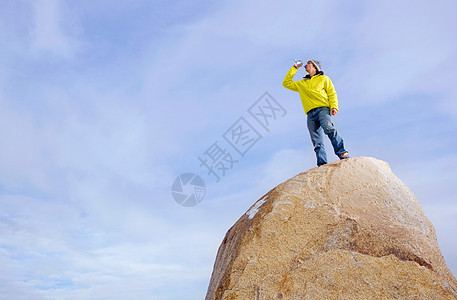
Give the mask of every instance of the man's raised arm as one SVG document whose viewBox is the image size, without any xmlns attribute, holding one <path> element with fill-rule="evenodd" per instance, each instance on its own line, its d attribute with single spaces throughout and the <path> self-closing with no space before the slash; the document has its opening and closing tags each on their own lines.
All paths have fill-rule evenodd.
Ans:
<svg viewBox="0 0 457 300">
<path fill-rule="evenodd" d="M 296 83 L 292 80 L 297 71 L 297 68 L 294 66 L 293 65 L 286 75 L 284 80 L 283 82 L 283 86 L 293 91 L 298 91 L 297 86 L 296 88 Z"/>
</svg>

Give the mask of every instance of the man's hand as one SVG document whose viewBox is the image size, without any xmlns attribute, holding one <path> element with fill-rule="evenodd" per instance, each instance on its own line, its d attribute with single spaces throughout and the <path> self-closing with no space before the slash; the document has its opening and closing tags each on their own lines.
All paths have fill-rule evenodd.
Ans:
<svg viewBox="0 0 457 300">
<path fill-rule="evenodd" d="M 295 62 L 293 66 L 297 69 L 301 67 L 302 65 L 303 67 L 303 62 L 300 60 L 294 60 Z"/>
<path fill-rule="evenodd" d="M 338 110 L 334 108 L 332 109 L 331 110 L 331 115 L 334 116 L 338 113 Z"/>
</svg>

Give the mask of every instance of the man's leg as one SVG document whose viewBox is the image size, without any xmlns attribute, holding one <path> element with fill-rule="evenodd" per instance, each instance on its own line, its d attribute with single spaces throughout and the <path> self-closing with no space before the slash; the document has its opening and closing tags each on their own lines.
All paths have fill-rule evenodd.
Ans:
<svg viewBox="0 0 457 300">
<path fill-rule="evenodd" d="M 331 119 L 330 110 L 327 108 L 321 110 L 320 109 L 318 117 L 321 127 L 323 128 L 324 132 L 329 138 L 331 142 L 334 149 L 334 153 L 339 157 L 344 153 L 347 152 L 344 147 L 344 143 L 342 138 L 341 137 L 338 133 Z"/>
<path fill-rule="evenodd" d="M 320 125 L 319 121 L 315 118 L 314 114 L 308 114 L 307 122 L 307 126 L 309 131 L 312 143 L 314 147 L 314 150 L 316 154 L 317 161 L 317 165 L 320 166 L 327 163 L 327 158 L 324 145 L 323 139 L 322 130 L 320 130 Z"/>
</svg>

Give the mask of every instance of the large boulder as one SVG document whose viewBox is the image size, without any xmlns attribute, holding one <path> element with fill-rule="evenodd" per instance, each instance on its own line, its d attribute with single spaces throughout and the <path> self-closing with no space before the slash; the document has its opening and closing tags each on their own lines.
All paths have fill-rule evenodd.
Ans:
<svg viewBox="0 0 457 300">
<path fill-rule="evenodd" d="M 206 299 L 359 299 L 457 299 L 457 281 L 446 265 L 437 242 L 434 227 L 424 214 L 419 203 L 406 185 L 393 174 L 387 163 L 373 158 L 360 157 L 335 162 L 302 173 L 277 186 L 256 202 L 228 231 L 218 251 Z"/>
</svg>

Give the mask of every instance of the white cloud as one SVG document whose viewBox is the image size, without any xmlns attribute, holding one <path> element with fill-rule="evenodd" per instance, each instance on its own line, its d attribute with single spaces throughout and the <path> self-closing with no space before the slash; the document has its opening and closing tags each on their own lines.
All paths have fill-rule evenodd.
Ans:
<svg viewBox="0 0 457 300">
<path fill-rule="evenodd" d="M 442 65 L 455 64 L 454 54 L 457 44 L 457 40 L 449 36 L 448 28 L 454 28 L 457 24 L 454 18 L 445 17 L 455 4 L 450 2 L 441 2 L 432 6 L 425 3 L 407 2 L 397 2 L 385 1 L 370 3 L 369 8 L 357 24 L 348 35 L 348 44 L 352 47 L 349 57 L 343 62 L 344 76 L 339 81 L 341 91 L 352 104 L 363 105 L 370 103 L 388 102 L 397 99 L 403 95 L 432 92 L 443 97 L 454 88 L 445 85 L 437 76 L 447 78 L 450 74 L 443 73 Z M 435 85 L 436 89 L 430 89 L 430 84 Z"/>
<path fill-rule="evenodd" d="M 31 124 L 25 116 L 21 116 L 9 110 L 7 106 L 2 106 L 0 113 L 0 137 L 3 142 L 2 151 L 0 157 L 0 163 L 2 167 L 0 171 L 0 179 L 3 184 L 15 188 L 19 188 L 30 183 L 33 186 L 39 186 L 45 190 L 49 188 L 49 183 L 46 175 L 45 149 L 50 138 L 49 133 L 46 128 L 38 129 Z"/>
<path fill-rule="evenodd" d="M 204 232 L 202 226 L 197 220 L 203 216 L 190 217 L 187 210 L 179 211 L 179 207 L 174 205 L 171 209 L 180 217 L 171 222 L 163 220 L 132 203 L 126 203 L 122 207 L 108 195 L 90 200 L 98 203 L 100 211 L 90 210 L 83 202 L 72 205 L 67 202 L 48 201 L 11 195 L 1 196 L 2 210 L 0 217 L 1 242 L 0 257 L 4 272 L 0 274 L 1 281 L 9 284 L 0 288 L 7 294 L 14 293 L 15 289 L 21 289 L 24 295 L 38 293 L 52 298 L 67 299 L 96 298 L 110 297 L 114 299 L 125 299 L 127 294 L 136 298 L 153 296 L 160 290 L 169 290 L 171 283 L 176 282 L 176 286 L 197 281 L 206 281 L 210 269 L 209 264 L 211 260 L 208 243 L 212 244 L 213 239 L 208 239 L 208 232 Z M 113 203 L 102 202 L 109 197 Z M 106 217 L 111 214 L 112 220 L 107 221 Z M 171 211 L 167 211 L 165 215 L 171 215 Z M 177 243 L 183 247 L 176 248 Z M 127 292 L 125 286 L 131 287 Z"/>
<path fill-rule="evenodd" d="M 72 15 L 68 14 L 65 14 L 64 3 L 60 0 L 39 0 L 34 3 L 35 14 L 34 27 L 32 32 L 33 44 L 33 48 L 36 50 L 42 50 L 65 57 L 72 57 L 78 49 L 79 43 L 75 37 L 78 28 Z"/>
</svg>

